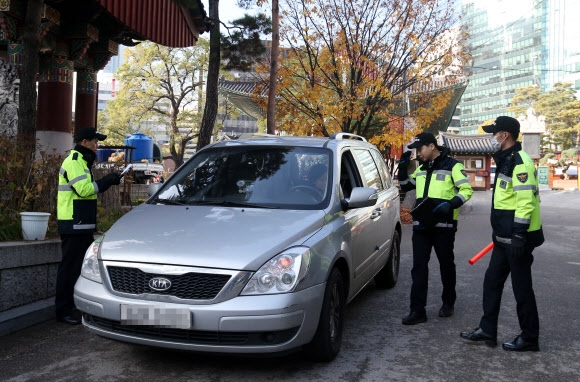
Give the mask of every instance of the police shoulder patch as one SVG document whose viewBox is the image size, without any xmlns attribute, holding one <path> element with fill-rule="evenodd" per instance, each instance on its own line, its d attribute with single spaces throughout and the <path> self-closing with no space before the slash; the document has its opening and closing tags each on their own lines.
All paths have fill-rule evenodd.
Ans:
<svg viewBox="0 0 580 382">
<path fill-rule="evenodd" d="M 528 173 L 521 173 L 516 175 L 520 183 L 526 183 L 528 179 Z"/>
</svg>

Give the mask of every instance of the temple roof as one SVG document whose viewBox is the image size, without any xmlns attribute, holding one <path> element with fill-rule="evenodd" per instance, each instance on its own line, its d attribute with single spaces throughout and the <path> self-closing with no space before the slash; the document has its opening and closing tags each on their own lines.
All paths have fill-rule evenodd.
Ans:
<svg viewBox="0 0 580 382">
<path fill-rule="evenodd" d="M 59 56 L 74 61 L 75 70 L 86 68 L 100 70 L 105 66 L 109 58 L 117 54 L 119 44 L 132 46 L 146 40 L 172 47 L 186 47 L 196 45 L 199 35 L 207 29 L 206 23 L 208 19 L 201 0 L 44 0 L 41 17 L 41 29 L 40 33 L 42 40 L 40 50 L 41 56 Z M 7 2 L 0 1 L 0 50 L 8 48 L 18 53 L 18 45 L 22 42 L 27 10 L 27 0 L 12 0 Z"/>
<path fill-rule="evenodd" d="M 162 0 L 95 0 L 109 13 L 132 31 L 146 39 L 162 45 L 174 47 L 186 47 L 195 45 L 200 33 L 206 30 L 205 20 L 206 14 L 201 0 L 188 1 Z"/>
<path fill-rule="evenodd" d="M 253 94 L 257 91 L 258 83 L 256 82 L 230 81 L 221 78 L 218 83 L 218 91 L 224 96 L 238 109 L 249 116 L 257 120 L 265 116 L 266 112 L 264 108 L 258 105 L 256 101 L 253 97 Z M 260 96 L 267 97 L 268 87 L 266 84 L 261 91 Z"/>
<path fill-rule="evenodd" d="M 496 151 L 492 148 L 491 141 L 492 134 L 461 135 L 442 132 L 439 132 L 439 139 L 442 144 L 450 149 L 451 153 L 456 154 L 479 154 L 483 155 L 488 154 L 492 154 Z"/>
</svg>

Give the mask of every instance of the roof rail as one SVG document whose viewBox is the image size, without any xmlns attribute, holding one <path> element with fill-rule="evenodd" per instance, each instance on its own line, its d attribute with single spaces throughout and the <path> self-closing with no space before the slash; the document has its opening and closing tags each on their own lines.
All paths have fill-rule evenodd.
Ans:
<svg viewBox="0 0 580 382">
<path fill-rule="evenodd" d="M 367 141 L 364 137 L 354 134 L 342 132 L 335 132 L 337 133 L 333 133 L 330 137 L 330 139 L 351 139 L 358 140 L 366 142 Z"/>
<path fill-rule="evenodd" d="M 262 137 L 279 137 L 278 135 L 265 133 L 244 133 L 240 135 L 238 139 L 259 138 Z"/>
</svg>

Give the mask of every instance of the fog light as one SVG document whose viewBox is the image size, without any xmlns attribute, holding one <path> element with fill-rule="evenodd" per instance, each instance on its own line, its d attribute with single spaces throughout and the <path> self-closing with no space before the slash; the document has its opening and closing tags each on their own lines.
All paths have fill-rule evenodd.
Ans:
<svg viewBox="0 0 580 382">
<path fill-rule="evenodd" d="M 272 333 L 266 333 L 263 335 L 264 341 L 264 342 L 269 343 L 270 343 L 274 342 L 275 338 L 275 335 Z"/>
</svg>

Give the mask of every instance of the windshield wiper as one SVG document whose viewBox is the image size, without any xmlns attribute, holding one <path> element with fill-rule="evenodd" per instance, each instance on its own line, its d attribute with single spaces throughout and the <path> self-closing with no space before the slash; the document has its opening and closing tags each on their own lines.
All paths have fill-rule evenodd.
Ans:
<svg viewBox="0 0 580 382">
<path fill-rule="evenodd" d="M 195 201 L 192 201 L 187 204 L 194 205 L 211 205 L 222 206 L 241 207 L 262 208 L 275 209 L 280 208 L 276 206 L 265 205 L 252 203 L 242 202 L 238 202 L 223 200 L 224 201 L 210 200 L 199 200 Z"/>
<path fill-rule="evenodd" d="M 183 206 L 187 205 L 186 203 L 180 202 L 170 199 L 158 198 L 156 198 L 152 200 L 153 203 L 157 203 L 169 205 L 178 205 Z"/>
</svg>

